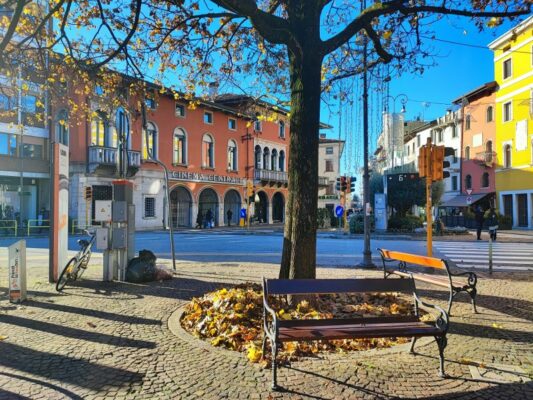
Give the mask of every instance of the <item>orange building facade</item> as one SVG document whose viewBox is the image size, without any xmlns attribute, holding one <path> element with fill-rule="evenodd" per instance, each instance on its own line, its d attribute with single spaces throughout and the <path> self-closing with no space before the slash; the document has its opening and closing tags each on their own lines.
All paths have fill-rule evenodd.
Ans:
<svg viewBox="0 0 533 400">
<path fill-rule="evenodd" d="M 461 186 L 464 195 L 469 193 L 473 203 L 479 201 L 487 206 L 494 205 L 495 183 L 495 167 L 497 163 L 497 155 L 494 151 L 496 135 L 495 110 L 495 96 L 497 89 L 497 82 L 490 82 L 465 94 L 455 102 L 463 104 L 463 126 L 461 168 Z"/>
<path fill-rule="evenodd" d="M 99 109 L 98 96 L 106 96 L 97 90 L 90 97 L 78 96 L 77 104 L 88 104 L 90 110 L 81 115 L 72 115 L 68 117 L 67 133 L 70 150 L 70 216 L 79 227 L 89 225 L 94 217 L 94 201 L 112 199 L 112 182 L 120 176 L 119 165 L 124 165 L 124 176 L 133 180 L 137 229 L 161 229 L 171 224 L 175 227 L 194 227 L 201 221 L 201 226 L 206 227 L 206 216 L 212 216 L 212 225 L 219 226 L 238 224 L 241 209 L 247 208 L 247 183 L 252 182 L 254 189 L 250 209 L 253 223 L 283 222 L 287 185 L 289 133 L 287 112 L 263 102 L 258 103 L 247 97 L 230 95 L 213 97 L 212 101 L 195 101 L 195 106 L 191 107 L 189 101 L 175 98 L 171 93 L 157 94 L 145 100 L 147 112 L 147 130 L 143 131 L 141 113 L 135 106 L 136 101 L 130 101 L 132 107 Z M 166 181 L 162 167 L 150 159 L 150 154 L 169 168 L 170 216 L 166 212 Z M 127 162 L 121 163 L 120 136 L 127 137 Z M 84 195 L 86 187 L 92 188 L 92 198 L 86 199 Z M 66 113 L 61 107 L 56 107 L 55 115 Z M 56 137 L 64 127 L 55 124 Z"/>
</svg>

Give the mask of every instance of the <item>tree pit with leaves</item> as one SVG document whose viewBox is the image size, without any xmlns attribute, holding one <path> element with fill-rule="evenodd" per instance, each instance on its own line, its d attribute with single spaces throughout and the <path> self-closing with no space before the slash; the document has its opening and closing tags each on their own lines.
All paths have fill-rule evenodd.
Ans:
<svg viewBox="0 0 533 400">
<path fill-rule="evenodd" d="M 263 326 L 263 297 L 261 285 L 246 283 L 228 289 L 224 288 L 207 294 L 200 298 L 194 298 L 186 307 L 181 320 L 181 326 L 195 337 L 208 341 L 214 346 L 245 353 L 248 359 L 253 363 L 260 363 L 264 368 L 271 365 L 271 351 L 262 354 L 261 350 Z M 413 300 L 396 293 L 366 293 L 350 295 L 343 294 L 318 296 L 314 307 L 305 299 L 292 307 L 284 297 L 277 296 L 271 300 L 280 319 L 315 319 L 363 317 L 367 318 L 397 315 L 413 315 Z M 322 353 L 339 353 L 389 347 L 408 342 L 407 338 L 369 338 L 361 339 L 303 342 L 284 342 L 277 359 L 282 363 L 296 360 L 302 357 L 315 357 Z M 431 319 L 431 314 L 423 314 L 422 319 L 426 320 Z"/>
</svg>

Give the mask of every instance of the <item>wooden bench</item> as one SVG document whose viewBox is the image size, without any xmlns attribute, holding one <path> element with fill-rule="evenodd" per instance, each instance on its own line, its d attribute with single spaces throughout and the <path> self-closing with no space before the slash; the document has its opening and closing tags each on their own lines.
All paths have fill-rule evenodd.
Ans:
<svg viewBox="0 0 533 400">
<path fill-rule="evenodd" d="M 384 278 L 388 278 L 392 274 L 405 278 L 413 278 L 420 281 L 448 288 L 449 289 L 448 314 L 450 314 L 453 300 L 456 295 L 461 292 L 465 292 L 470 295 L 474 313 L 477 313 L 476 304 L 477 288 L 476 290 L 477 276 L 474 272 L 451 272 L 447 259 L 442 259 L 383 249 L 378 249 L 382 258 L 384 274 Z M 408 264 L 445 271 L 446 275 L 437 275 L 420 272 L 407 271 Z M 393 262 L 394 266 L 388 266 Z"/>
<path fill-rule="evenodd" d="M 277 363 L 276 359 L 279 347 L 282 342 L 369 338 L 396 337 L 411 337 L 412 341 L 409 351 L 413 352 L 415 342 L 418 337 L 433 336 L 438 346 L 440 359 L 440 376 L 444 377 L 444 357 L 443 353 L 447 343 L 446 335 L 448 328 L 448 315 L 442 308 L 421 301 L 418 297 L 413 279 L 296 279 L 289 280 L 269 279 L 263 278 L 264 327 L 262 351 L 264 355 L 266 350 L 266 339 L 270 341 L 272 352 L 272 389 L 277 391 Z M 279 318 L 269 302 L 269 296 L 300 295 L 307 296 L 325 294 L 358 293 L 365 292 L 397 292 L 413 294 L 414 315 L 341 319 L 284 320 Z M 419 317 L 419 306 L 433 308 L 441 313 L 435 322 L 422 322 Z"/>
</svg>

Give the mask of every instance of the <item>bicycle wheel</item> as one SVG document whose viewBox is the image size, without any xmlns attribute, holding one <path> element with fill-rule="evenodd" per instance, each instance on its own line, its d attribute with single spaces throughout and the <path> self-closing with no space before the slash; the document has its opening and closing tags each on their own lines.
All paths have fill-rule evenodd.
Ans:
<svg viewBox="0 0 533 400">
<path fill-rule="evenodd" d="M 74 256 L 67 264 L 60 275 L 58 280 L 56 284 L 56 291 L 62 291 L 67 282 L 76 280 L 77 276 L 77 260 Z"/>
</svg>

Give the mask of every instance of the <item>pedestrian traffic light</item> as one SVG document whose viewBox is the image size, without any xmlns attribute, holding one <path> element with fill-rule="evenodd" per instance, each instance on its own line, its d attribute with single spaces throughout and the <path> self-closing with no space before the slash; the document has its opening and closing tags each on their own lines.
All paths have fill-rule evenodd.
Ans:
<svg viewBox="0 0 533 400">
<path fill-rule="evenodd" d="M 86 188 L 85 186 L 85 199 L 88 200 L 92 199 L 92 188 L 91 186 L 87 186 Z"/>
<path fill-rule="evenodd" d="M 422 146 L 419 150 L 418 163 L 419 176 L 422 177 L 426 177 L 428 174 L 427 156 L 427 152 L 428 148 L 426 146 Z"/>
<path fill-rule="evenodd" d="M 357 178 L 352 176 L 352 177 L 349 178 L 349 191 L 351 192 L 355 192 L 355 187 Z"/>
<path fill-rule="evenodd" d="M 438 146 L 434 146 L 432 153 L 432 181 L 438 181 L 450 177 L 450 173 L 444 170 L 450 167 L 450 162 L 445 160 L 445 157 L 455 155 L 455 150 L 450 147 Z"/>
</svg>

